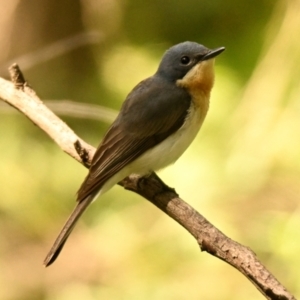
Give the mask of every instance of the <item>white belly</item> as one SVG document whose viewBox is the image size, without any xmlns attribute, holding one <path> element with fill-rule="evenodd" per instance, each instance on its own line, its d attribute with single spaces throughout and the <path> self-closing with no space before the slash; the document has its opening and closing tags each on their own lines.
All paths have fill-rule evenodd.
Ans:
<svg viewBox="0 0 300 300">
<path fill-rule="evenodd" d="M 97 195 L 98 196 L 104 193 L 117 183 L 126 177 L 131 174 L 138 174 L 143 175 L 149 172 L 161 169 L 176 161 L 190 145 L 196 136 L 204 120 L 207 111 L 198 111 L 200 110 L 199 106 L 191 105 L 185 121 L 181 128 L 156 146 L 148 150 L 138 158 L 126 166 L 107 181 Z"/>
</svg>

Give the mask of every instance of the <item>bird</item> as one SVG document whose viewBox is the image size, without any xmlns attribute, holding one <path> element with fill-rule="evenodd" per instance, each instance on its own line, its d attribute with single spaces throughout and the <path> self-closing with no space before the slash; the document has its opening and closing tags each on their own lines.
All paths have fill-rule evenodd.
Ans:
<svg viewBox="0 0 300 300">
<path fill-rule="evenodd" d="M 105 134 L 92 159 L 88 174 L 77 192 L 77 205 L 66 222 L 45 259 L 43 264 L 47 267 L 56 260 L 79 218 L 92 202 L 130 174 L 136 174 L 145 175 L 152 171 L 161 169 L 175 162 L 189 146 L 196 136 L 206 116 L 209 106 L 210 94 L 214 84 L 214 58 L 224 51 L 225 47 L 210 49 L 198 43 L 187 41 L 173 46 L 165 52 L 155 74 L 137 84 L 125 99 L 118 115 Z"/>
</svg>

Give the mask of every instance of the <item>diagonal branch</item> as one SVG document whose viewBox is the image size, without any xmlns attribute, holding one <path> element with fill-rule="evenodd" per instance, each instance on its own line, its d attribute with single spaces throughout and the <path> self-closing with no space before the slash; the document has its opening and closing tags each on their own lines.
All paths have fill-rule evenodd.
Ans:
<svg viewBox="0 0 300 300">
<path fill-rule="evenodd" d="M 169 187 L 154 173 L 146 176 L 131 175 L 119 183 L 126 189 L 130 190 L 144 197 L 184 227 L 197 241 L 200 247 L 201 251 L 205 251 L 231 265 L 247 277 L 266 298 L 272 300 L 290 300 L 295 299 L 262 264 L 250 249 L 232 240 L 226 236 L 209 222 L 205 218 L 179 197 L 175 190 Z M 10 69 L 11 76 L 13 83 L 0 78 L 0 97 L 7 103 L 21 112 L 51 137 L 61 149 L 88 168 L 95 150 L 92 146 L 86 143 L 75 134 L 66 124 L 47 108 L 30 87 L 29 87 L 17 65 L 13 65 Z"/>
</svg>

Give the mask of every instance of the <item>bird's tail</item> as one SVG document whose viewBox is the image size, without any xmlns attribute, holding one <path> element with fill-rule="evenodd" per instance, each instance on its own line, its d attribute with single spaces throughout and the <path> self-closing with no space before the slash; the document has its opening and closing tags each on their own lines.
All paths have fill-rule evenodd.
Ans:
<svg viewBox="0 0 300 300">
<path fill-rule="evenodd" d="M 51 249 L 47 255 L 44 261 L 45 268 L 46 267 L 47 267 L 53 263 L 56 259 L 60 253 L 64 245 L 76 224 L 79 218 L 93 200 L 94 196 L 90 195 L 92 196 L 89 196 L 85 199 L 77 204 L 77 205 L 68 219 L 55 241 Z"/>
</svg>

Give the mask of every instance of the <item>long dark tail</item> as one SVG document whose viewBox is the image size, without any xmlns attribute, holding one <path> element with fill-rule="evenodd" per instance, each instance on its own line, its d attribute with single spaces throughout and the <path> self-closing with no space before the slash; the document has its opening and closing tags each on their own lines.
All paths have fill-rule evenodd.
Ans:
<svg viewBox="0 0 300 300">
<path fill-rule="evenodd" d="M 64 245 L 80 217 L 89 205 L 93 200 L 95 196 L 93 195 L 89 196 L 85 199 L 77 204 L 77 205 L 68 219 L 55 241 L 51 249 L 47 255 L 44 261 L 45 268 L 46 267 L 47 267 L 53 263 L 56 259 L 60 253 Z"/>
</svg>

